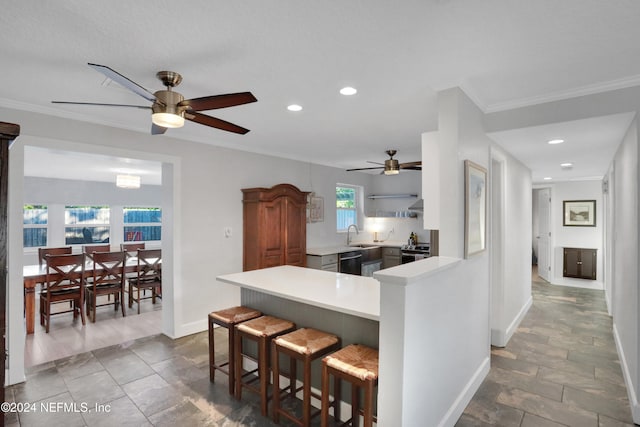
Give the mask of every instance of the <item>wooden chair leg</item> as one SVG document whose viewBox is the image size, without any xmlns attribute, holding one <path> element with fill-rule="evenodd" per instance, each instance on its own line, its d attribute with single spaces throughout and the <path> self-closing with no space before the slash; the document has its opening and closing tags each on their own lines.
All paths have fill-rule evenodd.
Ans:
<svg viewBox="0 0 640 427">
<path fill-rule="evenodd" d="M 311 358 L 307 356 L 304 360 L 303 397 L 303 425 L 307 426 L 310 425 L 311 413 Z M 292 379 L 292 383 L 295 384 L 296 380 L 295 375 Z M 292 390 L 295 394 L 295 385 Z"/>
<path fill-rule="evenodd" d="M 329 407 L 329 377 L 328 368 L 323 362 L 322 366 L 321 377 L 321 427 L 328 427 Z M 335 391 L 334 394 L 335 397 Z"/>
<path fill-rule="evenodd" d="M 261 408 L 261 413 L 264 417 L 268 415 L 268 404 L 267 400 L 269 380 L 269 360 L 270 358 L 267 345 L 268 340 L 263 338 L 259 342 L 259 376 L 260 386 Z"/>
<path fill-rule="evenodd" d="M 364 388 L 364 416 L 363 427 L 372 427 L 373 423 L 373 391 L 374 385 L 373 381 L 367 381 L 367 382 Z"/>
<path fill-rule="evenodd" d="M 358 427 L 359 423 L 359 418 L 360 414 L 359 407 L 359 388 L 352 383 L 351 389 L 352 393 L 351 399 L 352 417 L 352 427 Z"/>
<path fill-rule="evenodd" d="M 275 423 L 279 423 L 280 419 L 280 414 L 278 410 L 280 407 L 280 375 L 279 356 L 276 345 L 272 343 L 272 368 L 273 376 L 272 399 L 273 399 L 272 406 L 272 417 Z"/>
</svg>

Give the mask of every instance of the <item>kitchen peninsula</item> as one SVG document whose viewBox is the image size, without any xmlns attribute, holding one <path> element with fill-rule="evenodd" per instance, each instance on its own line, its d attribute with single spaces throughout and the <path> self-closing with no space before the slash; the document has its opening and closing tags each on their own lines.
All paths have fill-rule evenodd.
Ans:
<svg viewBox="0 0 640 427">
<path fill-rule="evenodd" d="M 477 308 L 477 302 L 481 297 L 473 292 L 477 276 L 474 270 L 475 261 L 444 257 L 433 257 L 376 272 L 371 278 L 291 266 L 283 266 L 218 276 L 219 281 L 241 287 L 241 302 L 270 314 L 292 320 L 300 327 L 314 327 L 338 334 L 346 345 L 352 342 L 378 347 L 380 351 L 380 377 L 378 393 L 378 425 L 453 425 L 489 371 L 489 350 L 488 337 L 474 333 L 480 318 L 487 318 Z M 486 348 L 474 344 L 478 340 L 487 342 Z M 478 355 L 474 348 L 483 348 Z"/>
</svg>

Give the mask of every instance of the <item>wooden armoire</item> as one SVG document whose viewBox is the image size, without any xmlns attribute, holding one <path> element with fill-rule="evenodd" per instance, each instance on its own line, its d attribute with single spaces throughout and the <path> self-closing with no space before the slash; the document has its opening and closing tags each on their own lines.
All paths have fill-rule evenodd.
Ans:
<svg viewBox="0 0 640 427">
<path fill-rule="evenodd" d="M 282 265 L 292 265 L 305 267 L 306 263 L 306 212 L 308 192 L 301 191 L 296 187 L 290 184 L 280 184 L 270 188 L 254 188 L 242 189 L 243 195 L 243 270 L 246 271 Z"/>
</svg>

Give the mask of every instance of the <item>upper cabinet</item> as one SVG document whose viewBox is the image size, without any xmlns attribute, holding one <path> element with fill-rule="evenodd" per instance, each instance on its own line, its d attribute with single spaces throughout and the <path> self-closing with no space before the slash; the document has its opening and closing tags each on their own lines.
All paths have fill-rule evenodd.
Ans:
<svg viewBox="0 0 640 427">
<path fill-rule="evenodd" d="M 306 262 L 306 209 L 308 193 L 301 191 L 291 184 L 280 184 L 270 188 L 255 188 L 243 189 L 243 270 L 245 271 L 282 265 L 293 265 L 305 267 Z"/>
</svg>

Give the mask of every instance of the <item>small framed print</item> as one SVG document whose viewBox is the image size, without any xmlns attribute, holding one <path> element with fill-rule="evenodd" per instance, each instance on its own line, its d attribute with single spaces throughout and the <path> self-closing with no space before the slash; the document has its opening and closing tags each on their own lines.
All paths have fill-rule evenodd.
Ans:
<svg viewBox="0 0 640 427">
<path fill-rule="evenodd" d="M 486 249 L 486 237 L 487 181 L 487 172 L 485 168 L 466 159 L 464 164 L 465 168 L 465 259 Z"/>
<path fill-rule="evenodd" d="M 563 201 L 563 226 L 587 226 L 592 227 L 596 226 L 596 200 L 573 200 L 571 201 Z"/>
<path fill-rule="evenodd" d="M 313 223 L 316 222 L 324 222 L 324 201 L 323 197 L 311 196 L 309 199 L 309 222 Z"/>
</svg>

